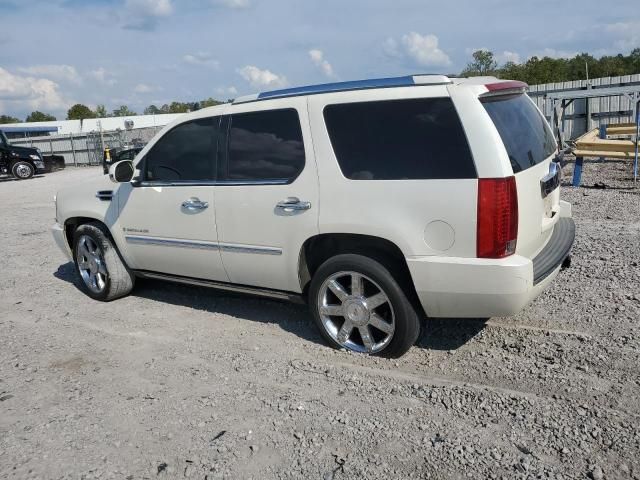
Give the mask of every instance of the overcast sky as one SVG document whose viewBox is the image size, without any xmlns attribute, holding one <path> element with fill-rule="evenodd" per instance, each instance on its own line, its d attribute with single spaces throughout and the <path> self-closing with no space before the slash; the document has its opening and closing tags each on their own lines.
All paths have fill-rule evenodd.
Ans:
<svg viewBox="0 0 640 480">
<path fill-rule="evenodd" d="M 288 86 L 424 72 L 457 73 L 466 65 L 473 49 L 492 49 L 500 61 L 523 61 L 533 55 L 571 56 L 580 51 L 595 54 L 628 53 L 640 44 L 640 16 L 637 0 L 618 0 L 609 7 L 601 1 L 583 0 L 239 0 L 0 0 L 0 113 L 23 117 L 35 108 L 62 117 L 72 103 L 105 104 L 109 110 L 125 103 L 138 112 L 151 103 L 162 104 L 173 100 L 193 101 L 213 96 L 222 100 L 243 94 Z"/>
</svg>

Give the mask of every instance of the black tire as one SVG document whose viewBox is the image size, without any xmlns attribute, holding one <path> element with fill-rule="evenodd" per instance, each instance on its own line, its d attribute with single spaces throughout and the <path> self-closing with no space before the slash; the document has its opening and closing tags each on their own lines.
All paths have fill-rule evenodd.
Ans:
<svg viewBox="0 0 640 480">
<path fill-rule="evenodd" d="M 323 323 L 319 305 L 320 296 L 324 294 L 324 283 L 331 277 L 342 272 L 355 272 L 363 275 L 374 282 L 379 289 L 387 296 L 395 318 L 395 329 L 389 342 L 383 349 L 371 354 L 391 358 L 396 358 L 402 356 L 415 344 L 420 332 L 420 321 L 416 310 L 397 280 L 384 265 L 373 259 L 362 255 L 352 254 L 341 254 L 333 257 L 323 263 L 313 275 L 309 291 L 309 305 L 312 311 L 314 320 L 321 334 L 330 346 L 338 349 L 349 348 L 337 342 L 326 329 Z"/>
<path fill-rule="evenodd" d="M 35 173 L 35 169 L 33 165 L 26 161 L 18 161 L 13 164 L 11 169 L 13 177 L 19 180 L 24 180 L 29 179 L 33 177 Z"/>
<path fill-rule="evenodd" d="M 73 255 L 76 273 L 79 277 L 82 290 L 93 299 L 101 301 L 110 301 L 128 295 L 134 287 L 135 277 L 125 264 L 118 251 L 111 239 L 105 226 L 97 221 L 79 226 L 74 233 Z M 79 263 L 81 254 L 79 242 L 83 239 L 83 235 L 89 237 L 101 250 L 100 254 L 107 272 L 103 288 L 99 291 L 95 291 L 90 288 L 84 278 Z"/>
</svg>

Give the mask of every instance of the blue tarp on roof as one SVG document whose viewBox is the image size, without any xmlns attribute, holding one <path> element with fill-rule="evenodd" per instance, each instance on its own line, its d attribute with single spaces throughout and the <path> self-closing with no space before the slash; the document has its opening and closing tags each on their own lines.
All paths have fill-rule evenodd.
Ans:
<svg viewBox="0 0 640 480">
<path fill-rule="evenodd" d="M 58 127 L 54 126 L 14 126 L 0 125 L 0 130 L 5 132 L 18 133 L 35 133 L 40 132 L 44 133 L 49 132 L 58 132 Z"/>
</svg>

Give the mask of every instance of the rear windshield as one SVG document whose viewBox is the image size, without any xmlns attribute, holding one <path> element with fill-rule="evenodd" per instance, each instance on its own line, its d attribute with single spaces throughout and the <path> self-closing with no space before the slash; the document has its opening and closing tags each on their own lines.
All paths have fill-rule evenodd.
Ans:
<svg viewBox="0 0 640 480">
<path fill-rule="evenodd" d="M 546 121 L 530 99 L 524 94 L 489 97 L 482 100 L 483 105 L 494 123 L 501 137 L 507 151 L 514 173 L 520 172 L 540 163 L 553 154 L 557 146 L 553 135 Z"/>
</svg>

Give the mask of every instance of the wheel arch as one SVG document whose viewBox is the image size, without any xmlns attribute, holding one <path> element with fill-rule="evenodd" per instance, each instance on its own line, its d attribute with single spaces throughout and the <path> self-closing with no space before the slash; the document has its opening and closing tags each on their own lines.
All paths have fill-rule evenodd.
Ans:
<svg viewBox="0 0 640 480">
<path fill-rule="evenodd" d="M 379 262 L 389 270 L 405 290 L 409 298 L 419 307 L 420 304 L 404 254 L 398 245 L 385 238 L 365 234 L 343 233 L 322 233 L 307 239 L 302 246 L 299 254 L 298 269 L 298 276 L 301 290 L 306 296 L 313 275 L 320 265 L 333 256 L 343 254 L 359 254 L 373 259 Z"/>
<path fill-rule="evenodd" d="M 109 229 L 102 219 L 97 218 L 82 216 L 75 216 L 67 218 L 64 222 L 64 228 L 65 238 L 70 249 L 73 253 L 73 244 L 74 234 L 77 228 L 82 225 L 90 223 L 99 223 L 104 226 L 105 230 L 110 238 L 114 241 Z"/>
</svg>

